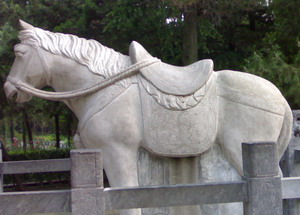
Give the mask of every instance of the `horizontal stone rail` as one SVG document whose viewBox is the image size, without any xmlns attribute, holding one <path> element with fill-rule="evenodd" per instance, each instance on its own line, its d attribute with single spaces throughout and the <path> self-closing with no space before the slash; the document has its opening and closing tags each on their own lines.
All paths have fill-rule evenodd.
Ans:
<svg viewBox="0 0 300 215">
<path fill-rule="evenodd" d="M 278 171 L 278 162 L 274 143 L 252 143 L 243 145 L 244 171 L 244 177 L 243 181 L 223 183 L 216 183 L 189 185 L 156 186 L 140 187 L 116 188 L 103 188 L 103 170 L 101 158 L 101 151 L 97 150 L 73 150 L 71 153 L 71 161 L 67 159 L 62 161 L 57 161 L 58 163 L 62 162 L 64 166 L 58 167 L 54 171 L 67 171 L 71 166 L 72 185 L 72 189 L 65 191 L 17 192 L 19 193 L 0 193 L 0 215 L 14 215 L 28 213 L 49 213 L 70 212 L 74 215 L 104 215 L 105 210 L 138 208 L 159 207 L 237 202 L 244 202 L 244 215 L 282 215 L 282 199 L 300 198 L 300 177 L 296 178 L 286 178 L 280 179 Z M 2 174 L 12 174 L 12 169 L 16 169 L 20 174 L 26 166 L 22 161 L 18 165 L 12 164 L 3 165 L 1 162 Z M 55 165 L 55 161 L 50 161 L 51 164 L 42 164 L 35 161 L 36 166 L 43 166 L 48 165 L 47 169 L 51 172 L 52 165 Z M 29 168 L 38 171 L 40 167 Z M 21 165 L 22 168 L 16 166 Z"/>
<path fill-rule="evenodd" d="M 218 184 L 188 185 L 164 186 L 136 187 L 128 188 L 108 188 L 104 189 L 105 203 L 105 210 L 120 209 L 158 207 L 166 206 L 185 205 L 207 204 L 218 203 L 240 202 L 247 201 L 246 182 L 231 182 L 229 183 Z M 26 192 L 22 192 L 4 193 L 0 194 L 0 215 L 14 215 L 28 213 L 54 213 L 71 212 L 71 190 L 63 190 L 61 191 L 48 191 Z M 300 193 L 299 189 L 300 185 L 300 177 L 295 178 L 286 178 L 282 179 L 282 199 L 289 199 L 300 198 Z M 157 200 L 158 195 L 165 197 L 165 198 Z M 190 198 L 195 195 L 196 199 Z M 147 193 L 145 198 L 145 192 Z"/>
<path fill-rule="evenodd" d="M 0 174 L 18 174 L 37 173 L 58 172 L 66 171 L 70 171 L 71 168 L 70 159 L 51 159 L 47 160 L 38 160 L 22 161 L 18 161 L 4 162 L 0 163 Z"/>
<path fill-rule="evenodd" d="M 202 184 L 198 185 L 184 185 L 162 186 L 137 187 L 133 188 L 108 188 L 104 189 L 105 201 L 105 210 L 120 209 L 140 208 L 159 207 L 163 207 L 185 205 L 189 205 L 212 204 L 219 203 L 242 202 L 247 201 L 247 183 L 242 181 L 238 182 Z"/>
<path fill-rule="evenodd" d="M 289 178 L 284 178 L 281 180 L 282 184 L 282 199 L 300 199 L 300 177 L 287 177 Z"/>
<path fill-rule="evenodd" d="M 18 192 L 0 193 L 0 215 L 11 215 L 41 213 L 54 213 L 71 212 L 71 190 L 64 190 L 60 191 L 42 191 L 22 192 Z"/>
<path fill-rule="evenodd" d="M 247 182 L 243 181 L 237 181 L 239 182 L 218 183 L 194 185 L 184 185 L 162 186 L 137 187 L 127 188 L 108 188 L 104 189 L 105 201 L 105 206 L 106 210 L 119 209 L 141 208 L 174 206 L 185 205 L 212 204 L 219 203 L 242 202 L 248 202 Z M 282 183 L 281 190 L 282 188 L 282 199 L 293 199 L 300 198 L 300 177 L 296 177 L 292 178 L 285 178 L 281 179 Z"/>
</svg>

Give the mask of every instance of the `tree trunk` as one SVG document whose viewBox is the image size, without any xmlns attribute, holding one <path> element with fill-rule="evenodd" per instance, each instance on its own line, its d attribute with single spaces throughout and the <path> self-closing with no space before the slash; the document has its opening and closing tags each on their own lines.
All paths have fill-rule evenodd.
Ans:
<svg viewBox="0 0 300 215">
<path fill-rule="evenodd" d="M 27 149 L 26 134 L 26 122 L 24 112 L 23 110 L 23 117 L 22 132 L 23 146 L 23 150 L 26 151 Z"/>
<path fill-rule="evenodd" d="M 256 31 L 255 15 L 255 13 L 253 12 L 249 12 L 249 16 L 248 14 L 249 20 L 249 30 L 254 31 Z"/>
<path fill-rule="evenodd" d="M 67 127 L 68 141 L 68 146 L 70 149 L 71 145 L 71 140 L 72 132 L 71 128 L 72 120 L 71 121 L 72 117 L 71 115 L 69 118 L 68 116 Z"/>
<path fill-rule="evenodd" d="M 12 114 L 10 114 L 9 117 L 9 123 L 10 135 L 11 143 L 15 142 L 14 141 L 14 123 Z"/>
<path fill-rule="evenodd" d="M 198 59 L 198 15 L 195 7 L 189 7 L 185 10 L 184 15 L 183 38 L 183 63 L 184 65 L 188 65 L 197 61 Z"/>
<path fill-rule="evenodd" d="M 3 121 L 2 126 L 2 133 L 3 141 L 6 141 L 6 136 L 7 138 L 6 133 L 6 123 L 4 119 L 1 121 Z"/>
<path fill-rule="evenodd" d="M 26 126 L 29 142 L 30 148 L 32 149 L 34 148 L 33 143 L 33 139 L 32 132 L 30 124 L 28 117 L 28 115 L 24 107 L 23 111 L 23 115 L 25 123 L 25 128 Z"/>
<path fill-rule="evenodd" d="M 55 114 L 54 116 L 55 122 L 55 126 L 56 142 L 56 148 L 60 148 L 60 135 L 59 120 L 59 114 Z"/>
</svg>

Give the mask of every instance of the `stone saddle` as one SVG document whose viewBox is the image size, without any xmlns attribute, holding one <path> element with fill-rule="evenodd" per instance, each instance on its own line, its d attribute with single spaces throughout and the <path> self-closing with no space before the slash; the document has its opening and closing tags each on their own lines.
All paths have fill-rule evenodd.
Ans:
<svg viewBox="0 0 300 215">
<path fill-rule="evenodd" d="M 217 103 L 215 74 L 213 74 L 213 62 L 210 60 L 203 60 L 186 67 L 179 67 L 160 62 L 140 70 L 140 75 L 139 79 L 141 99 L 144 141 L 142 147 L 155 154 L 160 156 L 175 157 L 186 157 L 199 155 L 207 150 L 211 147 L 215 140 L 217 132 Z M 130 46 L 130 55 L 132 63 L 139 62 L 153 57 L 137 42 L 132 42 Z M 150 84 L 159 91 L 157 95 L 149 85 Z"/>
<path fill-rule="evenodd" d="M 205 84 L 210 77 L 213 71 L 213 60 L 202 60 L 188 66 L 182 67 L 175 66 L 171 65 L 161 62 L 139 70 L 143 77 L 164 93 L 176 95 L 187 95 L 195 93 L 199 89 Z M 149 58 L 153 58 L 138 42 L 133 41 L 130 46 L 129 53 L 132 63 L 140 62 Z"/>
</svg>

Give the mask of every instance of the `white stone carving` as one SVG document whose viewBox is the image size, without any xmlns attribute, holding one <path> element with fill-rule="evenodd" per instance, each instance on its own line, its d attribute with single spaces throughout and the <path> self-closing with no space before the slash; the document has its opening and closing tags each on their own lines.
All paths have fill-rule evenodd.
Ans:
<svg viewBox="0 0 300 215">
<path fill-rule="evenodd" d="M 157 63 L 141 70 L 139 79 L 136 75 L 127 78 L 119 83 L 111 85 L 95 93 L 78 98 L 63 100 L 80 120 L 78 129 L 83 148 L 99 148 L 103 151 L 104 165 L 110 184 L 115 187 L 139 185 L 138 180 L 138 150 L 143 147 L 160 156 L 181 157 L 199 156 L 200 162 L 193 162 L 191 158 L 184 158 L 180 168 L 172 161 L 169 166 L 171 179 L 169 183 L 196 183 L 200 180 L 194 180 L 196 171 L 188 171 L 190 164 L 202 173 L 209 172 L 206 180 L 204 174 L 201 181 L 212 181 L 218 180 L 218 174 L 226 175 L 226 168 L 216 168 L 211 160 L 219 159 L 220 152 L 227 162 L 242 176 L 242 165 L 241 142 L 266 141 L 276 141 L 279 157 L 284 153 L 291 135 L 292 121 L 292 114 L 287 102 L 277 88 L 266 80 L 250 74 L 232 71 L 225 71 L 213 72 L 211 60 L 204 60 L 187 67 L 177 67 L 162 63 Z M 20 34 L 21 43 L 15 47 L 16 58 L 7 81 L 4 86 L 7 97 L 12 98 L 17 95 L 16 102 L 25 102 L 30 100 L 31 96 L 18 89 L 18 83 L 25 83 L 39 89 L 47 85 L 52 86 L 55 91 L 60 92 L 75 90 L 90 87 L 131 65 L 142 60 L 153 58 L 138 44 L 134 41 L 130 48 L 130 56 L 123 55 L 101 45 L 97 42 L 83 39 L 74 36 L 48 32 L 34 27 L 21 21 L 22 30 Z M 221 214 L 239 214 L 240 209 L 229 209 L 216 212 L 208 207 L 203 207 L 203 211 L 211 211 L 206 213 L 210 215 Z M 121 215 L 140 215 L 142 210 L 122 210 Z M 170 214 L 175 215 L 177 210 L 172 210 Z M 217 149 L 218 153 L 214 153 L 211 149 Z M 141 174 L 145 170 L 139 170 Z"/>
<path fill-rule="evenodd" d="M 149 82 L 144 79 L 143 77 L 139 76 L 139 80 L 142 84 L 142 85 L 145 89 L 157 102 L 159 104 L 168 109 L 175 110 L 185 110 L 193 107 L 197 105 L 201 102 L 203 98 L 210 86 L 211 82 L 212 81 L 209 81 L 203 86 L 194 93 L 195 94 L 185 96 L 177 95 L 167 94 L 161 91 L 154 86 Z"/>
</svg>

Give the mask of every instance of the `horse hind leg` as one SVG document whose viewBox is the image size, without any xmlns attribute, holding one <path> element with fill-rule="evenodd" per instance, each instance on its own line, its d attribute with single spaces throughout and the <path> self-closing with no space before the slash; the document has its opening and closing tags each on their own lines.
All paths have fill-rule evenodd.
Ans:
<svg viewBox="0 0 300 215">
<path fill-rule="evenodd" d="M 289 132 L 284 131 L 289 129 L 288 125 L 290 120 L 290 113 L 287 112 L 285 115 L 280 115 L 248 106 L 228 101 L 224 99 L 220 103 L 222 111 L 226 109 L 226 113 L 219 113 L 219 126 L 218 141 L 226 158 L 237 171 L 241 175 L 243 175 L 242 148 L 240 143 L 246 142 L 271 141 L 278 142 L 280 148 L 280 152 L 285 149 L 285 146 L 287 139 L 284 134 L 289 135 Z"/>
</svg>

